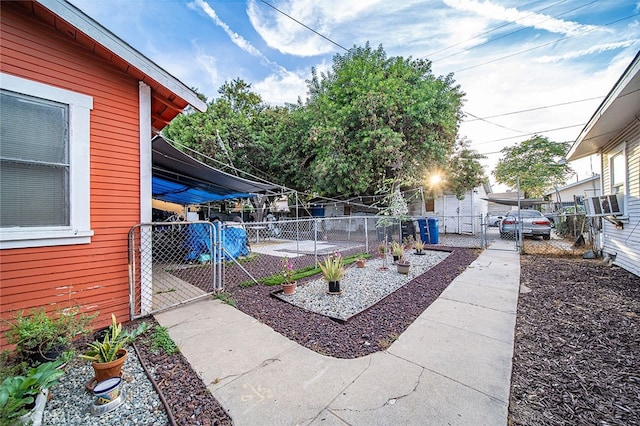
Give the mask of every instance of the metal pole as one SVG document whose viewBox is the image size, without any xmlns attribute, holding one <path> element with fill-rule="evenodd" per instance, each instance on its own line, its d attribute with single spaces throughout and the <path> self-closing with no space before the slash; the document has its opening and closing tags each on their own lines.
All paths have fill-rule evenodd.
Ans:
<svg viewBox="0 0 640 426">
<path fill-rule="evenodd" d="M 368 232 L 368 222 L 367 217 L 365 217 L 363 218 L 364 222 L 365 242 L 365 248 L 367 253 L 369 253 L 369 249 Z"/>
<path fill-rule="evenodd" d="M 516 243 L 518 248 L 519 253 L 522 254 L 523 252 L 522 230 L 521 211 L 521 202 L 520 183 L 520 179 L 518 175 L 517 180 L 517 193 L 518 215 L 518 223 L 516 227 L 517 233 L 518 231 L 517 239 Z"/>
</svg>

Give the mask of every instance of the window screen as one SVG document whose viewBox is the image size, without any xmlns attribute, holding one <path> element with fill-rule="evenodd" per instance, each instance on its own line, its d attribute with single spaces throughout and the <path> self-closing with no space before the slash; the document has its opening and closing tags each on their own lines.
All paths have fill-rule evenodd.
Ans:
<svg viewBox="0 0 640 426">
<path fill-rule="evenodd" d="M 10 227 L 70 226 L 69 203 L 69 114 L 67 105 L 2 90 L 0 94 L 0 191 L 2 198 L 0 205 L 0 227 Z"/>
</svg>

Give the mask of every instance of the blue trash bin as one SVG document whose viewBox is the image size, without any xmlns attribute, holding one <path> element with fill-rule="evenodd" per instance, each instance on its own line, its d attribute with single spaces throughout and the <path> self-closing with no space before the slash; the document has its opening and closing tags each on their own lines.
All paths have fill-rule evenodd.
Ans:
<svg viewBox="0 0 640 426">
<path fill-rule="evenodd" d="M 423 243 L 428 244 L 429 242 L 428 232 L 427 225 L 427 219 L 423 218 L 418 218 L 417 220 L 419 227 L 420 239 Z"/>
<path fill-rule="evenodd" d="M 428 221 L 428 227 L 430 239 L 429 238 L 429 243 L 432 244 L 438 244 L 439 240 L 439 233 L 438 218 L 428 218 L 427 223 Z"/>
</svg>

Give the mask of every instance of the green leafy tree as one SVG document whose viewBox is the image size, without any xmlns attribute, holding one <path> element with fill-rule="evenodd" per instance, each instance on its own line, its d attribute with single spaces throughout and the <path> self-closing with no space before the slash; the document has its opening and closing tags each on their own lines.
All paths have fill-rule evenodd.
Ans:
<svg viewBox="0 0 640 426">
<path fill-rule="evenodd" d="M 573 170 L 566 163 L 562 164 L 560 160 L 563 160 L 570 146 L 570 142 L 554 142 L 543 136 L 535 136 L 532 138 L 524 141 L 512 147 L 507 147 L 502 149 L 503 156 L 499 161 L 493 173 L 497 181 L 515 189 L 519 178 L 520 188 L 525 198 L 534 197 L 541 197 L 546 190 L 556 184 L 564 183 Z"/>
<path fill-rule="evenodd" d="M 430 166 L 435 163 L 444 164 L 455 142 L 463 94 L 451 76 L 437 78 L 432 74 L 430 61 L 406 59 L 401 57 L 387 58 L 382 46 L 372 50 L 368 44 L 364 47 L 354 47 L 345 54 L 334 56 L 332 70 L 319 76 L 314 68 L 308 84 L 310 95 L 306 107 L 310 122 L 308 139 L 302 142 L 300 148 L 304 158 L 303 172 L 313 177 L 311 190 L 324 194 L 373 194 L 388 178 L 408 186 L 420 182 Z"/>
<path fill-rule="evenodd" d="M 455 194 L 458 199 L 463 199 L 465 192 L 478 186 L 487 179 L 484 168 L 479 160 L 486 157 L 469 148 L 469 143 L 465 140 L 460 140 L 448 163 L 446 174 L 447 175 L 445 188 Z"/>
</svg>

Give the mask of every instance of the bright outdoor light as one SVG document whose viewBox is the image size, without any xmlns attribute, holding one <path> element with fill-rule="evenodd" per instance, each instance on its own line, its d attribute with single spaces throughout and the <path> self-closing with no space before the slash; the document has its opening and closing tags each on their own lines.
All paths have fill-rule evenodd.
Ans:
<svg viewBox="0 0 640 426">
<path fill-rule="evenodd" d="M 442 179 L 441 175 L 437 174 L 435 174 L 431 176 L 430 181 L 431 185 L 435 185 L 439 184 L 442 180 Z"/>
</svg>

